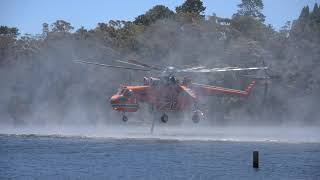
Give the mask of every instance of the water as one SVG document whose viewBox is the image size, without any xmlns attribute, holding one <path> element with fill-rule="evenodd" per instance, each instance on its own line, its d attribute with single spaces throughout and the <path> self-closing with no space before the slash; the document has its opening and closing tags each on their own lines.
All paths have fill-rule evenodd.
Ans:
<svg viewBox="0 0 320 180">
<path fill-rule="evenodd" d="M 182 179 L 308 179 L 320 179 L 320 143 L 316 142 L 311 138 L 312 142 L 274 140 L 266 141 L 258 138 L 254 141 L 246 141 L 237 134 L 231 140 L 217 132 L 218 138 L 207 139 L 214 134 L 205 134 L 205 138 L 201 140 L 200 136 L 194 139 L 190 138 L 181 138 L 182 134 L 171 137 L 168 132 L 147 136 L 136 134 L 127 137 L 123 136 L 107 137 L 99 136 L 99 133 L 92 136 L 67 135 L 60 130 L 61 135 L 45 135 L 38 132 L 39 135 L 11 133 L 5 133 L 3 128 L 0 137 L 0 179 Z M 260 169 L 252 169 L 252 150 L 260 150 Z M 234 141 L 237 135 L 240 140 Z"/>
</svg>

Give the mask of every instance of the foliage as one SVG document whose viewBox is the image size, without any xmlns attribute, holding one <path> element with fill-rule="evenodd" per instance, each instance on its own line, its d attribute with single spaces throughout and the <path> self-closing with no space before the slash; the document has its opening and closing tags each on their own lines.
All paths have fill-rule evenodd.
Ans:
<svg viewBox="0 0 320 180">
<path fill-rule="evenodd" d="M 316 109 L 320 104 L 315 99 L 320 96 L 319 58 L 320 54 L 320 8 L 316 3 L 311 13 L 308 6 L 303 8 L 298 19 L 291 23 L 287 22 L 279 31 L 275 31 L 271 26 L 264 23 L 264 15 L 260 12 L 263 8 L 262 0 L 241 0 L 238 11 L 231 19 L 218 17 L 214 15 L 204 19 L 204 12 L 205 8 L 200 0 L 187 0 L 180 6 L 176 7 L 176 13 L 164 6 L 158 5 L 136 18 L 133 22 L 129 21 L 114 20 L 98 23 L 95 29 L 86 29 L 82 27 L 74 31 L 70 22 L 59 20 L 50 25 L 43 23 L 43 32 L 41 36 L 27 35 L 20 36 L 17 28 L 4 26 L 0 26 L 0 68 L 6 75 L 2 78 L 0 90 L 13 93 L 3 97 L 9 101 L 11 96 L 21 98 L 21 102 L 29 104 L 45 104 L 47 109 L 55 109 L 58 113 L 67 114 L 66 107 L 80 97 L 86 103 L 91 103 L 87 108 L 89 112 L 94 112 L 98 109 L 104 107 L 105 101 L 100 97 L 101 93 L 112 94 L 115 87 L 127 82 L 130 78 L 130 73 L 109 70 L 105 71 L 98 71 L 88 68 L 80 68 L 72 63 L 71 59 L 93 57 L 102 62 L 112 63 L 114 59 L 124 59 L 136 58 L 151 64 L 186 65 L 206 65 L 211 67 L 232 66 L 261 66 L 261 60 L 265 60 L 273 75 L 277 75 L 279 79 L 272 82 L 269 86 L 271 88 L 269 96 L 264 100 L 264 104 L 268 106 L 266 112 L 288 118 L 290 114 L 302 116 L 311 120 L 319 115 Z M 212 83 L 223 86 L 238 88 L 247 83 L 248 79 L 234 79 L 234 75 L 212 75 L 204 78 L 194 77 L 196 81 L 203 81 L 203 83 Z M 255 105 L 245 104 L 233 99 L 223 100 L 228 108 L 228 114 L 232 114 L 233 109 L 241 109 L 243 112 L 261 114 L 262 104 L 259 98 L 253 101 Z M 306 114 L 289 111 L 299 106 Z M 299 98 L 310 99 L 310 101 L 301 103 Z M 144 74 L 137 74 L 136 79 L 142 79 Z M 5 105 L 10 103 L 0 102 Z M 261 97 L 259 93 L 255 96 Z"/>
<path fill-rule="evenodd" d="M 203 2 L 200 0 L 187 0 L 180 6 L 176 7 L 176 12 L 179 14 L 189 13 L 199 15 L 203 15 L 204 11 L 205 11 L 206 7 L 203 6 Z"/>
<path fill-rule="evenodd" d="M 58 20 L 51 25 L 52 31 L 53 32 L 69 32 L 75 28 L 73 27 L 72 27 L 70 23 L 63 20 Z"/>
<path fill-rule="evenodd" d="M 134 22 L 136 24 L 140 24 L 146 26 L 147 26 L 157 21 L 157 20 L 164 19 L 172 18 L 174 16 L 174 12 L 169 9 L 169 8 L 162 5 L 159 5 L 155 6 L 144 14 L 137 17 Z"/>
<path fill-rule="evenodd" d="M 306 39 L 318 41 L 320 38 L 320 6 L 319 8 L 317 4 L 315 4 L 313 10 L 314 11 L 309 12 L 309 7 L 307 6 L 303 8 L 298 19 L 297 20 L 293 22 L 292 29 L 292 34 L 297 38 L 306 38 Z"/>
<path fill-rule="evenodd" d="M 237 13 L 239 15 L 245 16 L 249 16 L 254 18 L 258 20 L 263 22 L 265 20 L 265 16 L 263 15 L 261 11 L 262 11 L 264 6 L 262 0 L 242 0 L 242 4 L 241 2 L 238 6 L 240 8 Z"/>
<path fill-rule="evenodd" d="M 0 36 L 10 37 L 15 38 L 19 35 L 19 30 L 17 28 L 13 27 L 12 28 L 5 26 L 0 26 Z"/>
</svg>

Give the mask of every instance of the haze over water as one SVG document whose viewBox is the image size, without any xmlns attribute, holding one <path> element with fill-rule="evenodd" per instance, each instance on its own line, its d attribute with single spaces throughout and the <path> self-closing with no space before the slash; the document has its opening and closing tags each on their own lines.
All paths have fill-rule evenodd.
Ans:
<svg viewBox="0 0 320 180">
<path fill-rule="evenodd" d="M 253 142 L 237 141 L 221 141 L 217 139 L 214 141 L 176 140 L 180 138 L 170 139 L 168 133 L 158 134 L 152 139 L 148 136 L 144 139 L 140 138 L 132 139 L 123 138 L 119 139 L 77 136 L 51 135 L 12 135 L 4 134 L 0 135 L 0 177 L 4 179 L 121 179 L 316 179 L 320 178 L 320 143 L 292 143 L 257 141 Z M 260 150 L 260 169 L 256 170 L 251 167 L 252 150 Z M 175 136 L 188 137 L 181 134 Z"/>
</svg>

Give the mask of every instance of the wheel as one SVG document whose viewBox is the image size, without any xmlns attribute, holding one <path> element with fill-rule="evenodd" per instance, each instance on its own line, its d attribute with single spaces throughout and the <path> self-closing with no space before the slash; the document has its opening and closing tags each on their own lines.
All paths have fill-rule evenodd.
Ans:
<svg viewBox="0 0 320 180">
<path fill-rule="evenodd" d="M 201 116 L 200 118 L 201 114 L 198 112 L 194 112 L 193 116 L 192 117 L 192 121 L 195 123 L 199 123 Z"/>
<path fill-rule="evenodd" d="M 122 120 L 123 122 L 127 122 L 128 121 L 128 117 L 124 115 L 123 114 Z"/>
<path fill-rule="evenodd" d="M 168 122 L 168 115 L 164 114 L 161 116 L 161 121 L 164 123 Z"/>
</svg>

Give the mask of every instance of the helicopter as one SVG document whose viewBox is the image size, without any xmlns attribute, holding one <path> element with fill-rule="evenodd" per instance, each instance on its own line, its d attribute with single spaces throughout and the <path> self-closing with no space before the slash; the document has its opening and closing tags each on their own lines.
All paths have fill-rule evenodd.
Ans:
<svg viewBox="0 0 320 180">
<path fill-rule="evenodd" d="M 165 124 L 169 119 L 168 112 L 175 112 L 188 111 L 191 109 L 193 113 L 191 119 L 194 123 L 198 123 L 204 114 L 199 107 L 200 96 L 226 95 L 242 97 L 248 97 L 257 81 L 256 80 L 260 78 L 255 78 L 248 84 L 244 90 L 241 90 L 192 82 L 191 78 L 185 75 L 182 79 L 178 76 L 193 73 L 202 73 L 223 72 L 267 70 L 268 66 L 256 67 L 249 67 L 245 68 L 237 67 L 211 68 L 204 66 L 199 66 L 184 68 L 177 68 L 173 66 L 169 66 L 162 68 L 157 66 L 151 65 L 135 60 L 121 61 L 123 60 L 116 60 L 119 62 L 131 66 L 119 66 L 79 60 L 73 60 L 77 63 L 89 64 L 109 68 L 116 68 L 137 71 L 154 72 L 160 75 L 156 77 L 144 77 L 142 85 L 122 85 L 116 94 L 112 95 L 109 101 L 113 110 L 120 112 L 122 115 L 122 121 L 127 122 L 129 120 L 125 113 L 138 112 L 141 103 L 146 103 L 151 107 L 152 111 L 156 111 L 161 113 L 160 121 Z M 154 121 L 153 119 L 152 128 L 152 132 L 154 124 Z M 265 76 L 259 79 L 267 79 Z"/>
</svg>

